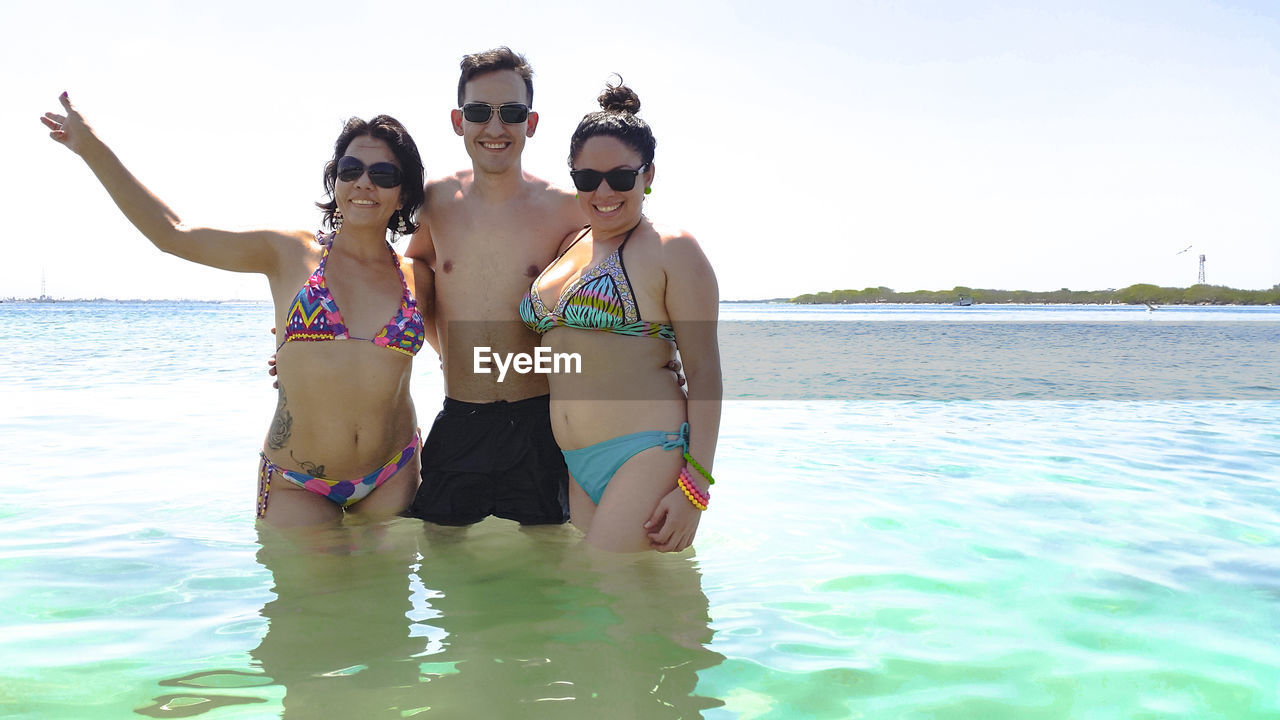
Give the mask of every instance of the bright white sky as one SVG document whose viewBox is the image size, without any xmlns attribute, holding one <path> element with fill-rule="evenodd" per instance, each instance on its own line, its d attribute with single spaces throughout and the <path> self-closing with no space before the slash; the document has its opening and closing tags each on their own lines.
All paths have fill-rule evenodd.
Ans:
<svg viewBox="0 0 1280 720">
<path fill-rule="evenodd" d="M 650 218 L 691 230 L 716 266 L 724 299 L 768 298 L 843 288 L 945 289 L 957 285 L 1009 289 L 1097 289 L 1143 282 L 1184 287 L 1195 282 L 1199 253 L 1206 253 L 1208 282 L 1258 290 L 1280 282 L 1280 5 L 1269 0 L 872 1 L 582 3 L 559 0 L 469 3 L 224 0 L 197 3 L 6 0 L 0 10 L 0 127 L 10 143 L 1 179 L 7 228 L 0 265 L 0 297 L 39 295 L 42 270 L 52 297 L 269 299 L 263 279 L 204 269 L 159 253 L 126 223 L 81 161 L 48 139 L 38 119 L 64 88 L 134 173 L 187 220 L 219 226 L 317 227 L 322 166 L 346 117 L 389 113 L 404 122 L 417 139 L 430 175 L 446 174 L 469 162 L 448 124 L 462 54 L 506 43 L 526 55 L 535 69 L 535 107 L 543 119 L 525 154 L 525 169 L 567 186 L 567 138 L 613 71 L 639 92 L 658 143 Z"/>
</svg>

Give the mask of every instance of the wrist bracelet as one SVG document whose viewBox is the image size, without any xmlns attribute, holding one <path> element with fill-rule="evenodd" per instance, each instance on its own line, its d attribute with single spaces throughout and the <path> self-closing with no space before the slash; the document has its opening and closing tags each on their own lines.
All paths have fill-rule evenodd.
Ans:
<svg viewBox="0 0 1280 720">
<path fill-rule="evenodd" d="M 708 485 L 714 485 L 715 481 L 711 474 L 707 471 L 686 451 L 684 454 L 684 458 L 689 465 L 690 465 L 707 481 Z"/>
<path fill-rule="evenodd" d="M 698 488 L 689 475 L 687 468 L 682 468 L 680 474 L 677 479 L 678 486 L 682 491 L 685 496 L 696 509 L 703 511 L 708 510 L 710 498 L 708 493 L 705 493 Z"/>
</svg>

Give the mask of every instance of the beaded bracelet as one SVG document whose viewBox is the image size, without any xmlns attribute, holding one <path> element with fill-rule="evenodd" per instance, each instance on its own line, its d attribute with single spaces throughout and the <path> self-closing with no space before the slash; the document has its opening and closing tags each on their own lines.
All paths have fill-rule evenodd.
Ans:
<svg viewBox="0 0 1280 720">
<path fill-rule="evenodd" d="M 705 511 L 709 506 L 709 494 L 702 492 L 693 482 L 688 472 L 687 468 L 682 468 L 677 480 L 678 485 L 686 497 L 695 508 L 701 511 Z"/>
<path fill-rule="evenodd" d="M 714 485 L 715 481 L 709 472 L 704 468 L 686 451 L 684 454 L 684 458 L 688 464 L 692 465 L 697 472 L 702 475 L 709 485 Z"/>
<path fill-rule="evenodd" d="M 690 493 L 704 505 L 709 505 L 710 498 L 708 491 L 703 491 L 693 482 L 693 478 L 686 468 L 682 468 L 677 482 Z"/>
<path fill-rule="evenodd" d="M 708 509 L 707 505 L 703 503 L 692 493 L 684 482 L 680 482 L 679 485 L 685 496 L 694 507 L 700 511 L 704 511 Z"/>
</svg>

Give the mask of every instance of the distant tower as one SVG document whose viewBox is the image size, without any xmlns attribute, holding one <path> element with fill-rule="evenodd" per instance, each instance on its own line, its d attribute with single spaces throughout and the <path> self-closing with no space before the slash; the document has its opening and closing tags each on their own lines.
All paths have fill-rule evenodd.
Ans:
<svg viewBox="0 0 1280 720">
<path fill-rule="evenodd" d="M 1205 262 L 1206 256 L 1203 254 L 1199 254 L 1199 261 L 1198 284 L 1205 285 Z"/>
<path fill-rule="evenodd" d="M 46 273 L 44 268 L 42 266 L 41 286 L 40 300 L 47 299 L 47 292 Z"/>
</svg>

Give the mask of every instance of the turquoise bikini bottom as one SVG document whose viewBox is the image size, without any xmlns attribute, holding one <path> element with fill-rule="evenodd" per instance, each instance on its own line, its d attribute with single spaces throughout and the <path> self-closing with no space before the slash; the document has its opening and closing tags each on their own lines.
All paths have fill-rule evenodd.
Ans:
<svg viewBox="0 0 1280 720">
<path fill-rule="evenodd" d="M 660 447 L 667 451 L 680 449 L 688 453 L 689 441 L 689 424 L 685 421 L 678 432 L 644 431 L 621 436 L 578 449 L 562 451 L 567 466 L 574 479 L 597 505 L 612 477 L 624 463 L 639 452 L 654 447 Z"/>
</svg>

